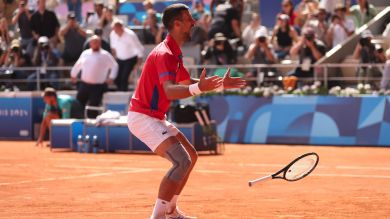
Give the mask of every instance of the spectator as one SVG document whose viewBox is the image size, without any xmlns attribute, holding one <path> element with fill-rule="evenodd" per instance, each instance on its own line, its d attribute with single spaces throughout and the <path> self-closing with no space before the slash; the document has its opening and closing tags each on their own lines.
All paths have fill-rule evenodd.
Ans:
<svg viewBox="0 0 390 219">
<path fill-rule="evenodd" d="M 211 0 L 210 3 L 210 12 L 212 17 L 214 17 L 215 11 L 218 5 L 223 4 L 227 1 L 225 0 Z"/>
<path fill-rule="evenodd" d="M 131 30 L 123 26 L 123 22 L 119 20 L 113 21 L 113 30 L 110 35 L 110 42 L 112 53 L 116 59 L 119 65 L 118 75 L 116 78 L 115 83 L 119 91 L 128 91 L 128 82 L 130 74 L 133 70 L 133 69 L 137 69 L 142 59 L 144 52 L 144 48 L 140 42 L 136 34 Z"/>
<path fill-rule="evenodd" d="M 86 19 L 86 23 L 83 25 L 85 29 L 91 29 L 93 30 L 99 28 L 99 23 L 103 14 L 104 4 L 102 0 L 99 0 L 95 2 L 94 7 L 95 12 L 88 12 L 91 14 L 88 14 Z"/>
<path fill-rule="evenodd" d="M 352 19 L 346 17 L 346 9 L 343 5 L 339 5 L 335 7 L 335 13 L 332 17 L 332 22 L 328 30 L 327 35 L 327 44 L 332 48 L 342 43 L 350 36 L 354 33 L 355 29 L 355 25 Z"/>
<path fill-rule="evenodd" d="M 274 64 L 277 62 L 277 58 L 272 46 L 273 45 L 268 42 L 268 35 L 266 31 L 259 29 L 255 34 L 255 38 L 251 45 L 250 46 L 245 56 L 246 59 L 252 60 L 253 65 L 254 64 Z M 265 73 L 265 76 L 269 76 L 271 77 L 275 75 L 276 70 L 273 68 L 263 68 L 258 71 L 254 70 L 248 75 L 247 76 L 251 77 L 255 77 L 261 72 Z"/>
<path fill-rule="evenodd" d="M 192 10 L 191 14 L 193 18 L 193 19 L 198 20 L 206 13 L 204 6 L 205 8 L 205 6 L 202 0 L 195 0 L 193 9 Z"/>
<path fill-rule="evenodd" d="M 382 36 L 385 37 L 390 37 L 390 24 L 389 22 L 386 26 L 384 31 L 383 32 Z"/>
<path fill-rule="evenodd" d="M 255 37 L 255 33 L 259 30 L 261 30 L 267 32 L 268 32 L 267 28 L 266 27 L 261 25 L 260 16 L 257 14 L 259 13 L 252 13 L 251 20 L 249 25 L 244 28 L 242 35 L 242 39 L 245 46 L 247 47 L 254 42 Z"/>
<path fill-rule="evenodd" d="M 278 18 L 280 14 L 285 14 L 289 16 L 289 24 L 290 26 L 294 26 L 295 24 L 295 20 L 297 15 L 296 14 L 294 11 L 294 5 L 292 1 L 290 0 L 283 0 L 281 6 L 281 11 L 277 16 Z"/>
<path fill-rule="evenodd" d="M 350 9 L 350 14 L 354 20 L 356 28 L 357 27 L 358 28 L 362 26 L 372 19 L 372 18 L 376 16 L 377 12 L 375 7 L 366 0 L 358 0 L 358 4 L 357 5 L 353 5 Z"/>
<path fill-rule="evenodd" d="M 34 54 L 32 60 L 32 64 L 35 66 L 41 66 L 40 70 L 34 74 L 29 75 L 28 78 L 29 83 L 28 86 L 29 90 L 35 90 L 37 89 L 36 85 L 36 81 L 39 73 L 40 79 L 45 79 L 49 80 L 48 83 L 40 83 L 45 87 L 49 86 L 51 87 L 58 88 L 58 82 L 56 81 L 59 77 L 58 71 L 52 70 L 48 71 L 46 67 L 53 67 L 58 66 L 59 62 L 58 58 L 52 49 L 49 42 L 49 38 L 45 36 L 41 36 L 38 40 L 38 45 L 35 49 Z"/>
<path fill-rule="evenodd" d="M 354 59 L 359 59 L 361 63 L 384 63 L 386 58 L 385 59 L 384 53 L 382 48 L 377 48 L 376 45 L 371 42 L 373 36 L 370 30 L 366 30 L 361 33 L 361 36 L 359 42 L 355 48 L 353 55 Z M 376 67 L 362 67 L 358 69 L 357 74 L 359 83 L 369 83 L 371 77 L 377 77 L 381 75 L 381 71 Z"/>
<path fill-rule="evenodd" d="M 87 104 L 91 106 L 98 106 L 101 104 L 103 95 L 107 89 L 107 85 L 110 85 L 117 76 L 118 65 L 113 57 L 106 51 L 101 49 L 101 37 L 94 35 L 90 41 L 90 49 L 84 51 L 73 67 L 71 71 L 71 78 L 73 83 L 76 83 L 78 74 L 81 70 L 81 80 L 79 86 L 78 85 L 77 99 L 84 109 Z M 88 112 L 88 118 L 95 118 L 99 114 L 95 111 L 91 112 Z"/>
<path fill-rule="evenodd" d="M 324 43 L 317 39 L 316 38 L 314 30 L 310 27 L 306 27 L 303 31 L 303 36 L 300 41 L 293 45 L 290 51 L 290 56 L 299 56 L 299 62 L 300 66 L 291 74 L 299 78 L 302 77 L 314 77 L 314 70 L 311 65 L 316 62 L 325 55 L 326 49 Z"/>
<path fill-rule="evenodd" d="M 110 54 L 111 52 L 111 48 L 109 42 L 104 40 L 103 38 L 102 40 L 102 29 L 95 29 L 94 31 L 94 35 L 96 35 L 100 37 L 101 39 L 101 49 L 103 49 L 109 52 Z M 90 41 L 92 40 L 92 36 L 90 37 L 85 41 L 83 46 L 83 50 L 86 50 L 90 48 Z"/>
<path fill-rule="evenodd" d="M 278 18 L 277 23 L 273 31 L 271 39 L 271 44 L 275 45 L 275 49 L 277 56 L 277 58 L 281 60 L 285 58 L 289 53 L 290 50 L 293 45 L 293 43 L 298 41 L 298 35 L 294 28 L 293 27 L 289 25 L 289 16 L 285 14 L 280 14 Z"/>
<path fill-rule="evenodd" d="M 143 44 L 157 44 L 161 42 L 164 37 L 163 35 L 164 33 L 164 28 L 158 24 L 156 13 L 154 10 L 150 9 L 147 12 L 147 16 L 144 22 L 142 32 L 142 38 Z"/>
<path fill-rule="evenodd" d="M 65 26 L 61 29 L 59 33 L 60 37 L 64 40 L 64 50 L 62 54 L 63 64 L 67 66 L 72 65 L 76 62 L 83 50 L 83 45 L 86 39 L 86 33 L 79 25 L 73 12 L 70 12 L 67 17 L 67 22 Z"/>
<path fill-rule="evenodd" d="M 33 35 L 36 40 L 43 36 L 45 36 L 50 39 L 49 40 L 51 48 L 54 49 L 56 48 L 58 40 L 58 33 L 60 26 L 59 22 L 55 13 L 46 9 L 45 6 L 45 0 L 38 0 L 38 10 L 32 14 L 31 19 L 31 28 L 33 32 Z"/>
<path fill-rule="evenodd" d="M 236 64 L 236 54 L 234 50 L 232 48 L 227 39 L 223 34 L 224 33 L 216 33 L 214 39 L 210 40 L 210 46 L 206 47 L 202 52 L 202 56 L 205 61 L 205 64 L 220 65 Z"/>
<path fill-rule="evenodd" d="M 237 38 L 241 38 L 241 34 L 240 23 L 241 22 L 240 13 L 238 9 L 234 7 L 235 4 L 237 0 L 229 0 L 224 4 L 220 4 L 216 7 L 214 16 L 212 19 L 210 29 L 208 35 L 208 39 L 212 39 L 216 33 L 223 33 L 226 38 L 230 39 Z"/>
<path fill-rule="evenodd" d="M 319 8 L 323 8 L 326 12 L 328 14 L 332 14 L 334 12 L 335 8 L 335 6 L 337 6 L 340 1 L 341 0 L 320 0 L 319 4 Z"/>
<path fill-rule="evenodd" d="M 11 38 L 9 34 L 8 24 L 6 18 L 3 17 L 2 19 L 0 16 L 0 42 L 3 49 L 7 49 L 11 41 Z"/>
<path fill-rule="evenodd" d="M 143 3 L 144 11 L 146 12 L 150 10 L 151 10 L 155 11 L 155 13 L 157 20 L 158 23 L 162 23 L 161 22 L 162 17 L 161 14 L 156 12 L 155 8 L 154 10 L 154 5 L 153 0 L 144 0 Z M 147 13 L 141 17 L 141 21 L 140 21 L 135 18 L 131 21 L 135 24 L 133 25 L 143 25 L 145 21 L 147 18 Z"/>
<path fill-rule="evenodd" d="M 21 38 L 21 46 L 24 51 L 25 49 L 27 53 L 31 58 L 33 55 L 34 47 L 33 43 L 34 39 L 32 33 L 32 31 L 30 25 L 31 14 L 29 10 L 27 9 L 26 0 L 20 0 L 19 5 L 18 9 L 14 12 L 14 15 L 12 19 L 12 24 L 18 24 L 20 36 Z"/>
<path fill-rule="evenodd" d="M 385 54 L 386 56 L 386 64 L 383 73 L 381 81 L 381 89 L 386 90 L 386 89 L 390 89 L 390 49 L 387 49 Z"/>
<path fill-rule="evenodd" d="M 112 27 L 113 17 L 115 13 L 114 8 L 111 6 L 108 7 L 103 9 L 103 11 L 102 15 L 100 19 L 99 26 L 102 30 L 102 37 L 101 35 L 102 40 L 107 41 L 109 41 L 110 34 L 112 30 Z"/>
<path fill-rule="evenodd" d="M 316 0 L 301 0 L 301 1 L 296 7 L 295 12 L 297 16 L 294 22 L 297 27 L 302 28 L 308 18 L 318 10 L 318 1 Z"/>
<path fill-rule="evenodd" d="M 78 23 L 82 23 L 82 0 L 64 0 L 64 1 L 67 5 L 68 10 L 70 13 L 70 11 L 74 12 L 75 16 L 75 20 L 76 19 Z"/>
<path fill-rule="evenodd" d="M 327 13 L 325 9 L 326 8 L 319 8 L 317 12 L 310 17 L 306 22 L 304 26 L 305 29 L 305 27 L 309 27 L 313 28 L 318 39 L 323 42 L 327 42 L 326 39 L 326 34 L 328 30 L 329 26 L 327 20 Z"/>
<path fill-rule="evenodd" d="M 72 97 L 68 95 L 57 95 L 56 89 L 48 87 L 44 90 L 43 97 L 44 103 L 46 104 L 43 114 L 42 122 L 40 126 L 40 130 L 38 139 L 35 146 L 43 146 L 43 142 L 45 138 L 48 127 L 50 132 L 51 120 L 54 119 L 81 118 L 83 118 L 82 110 L 80 105 L 78 101 Z"/>
</svg>

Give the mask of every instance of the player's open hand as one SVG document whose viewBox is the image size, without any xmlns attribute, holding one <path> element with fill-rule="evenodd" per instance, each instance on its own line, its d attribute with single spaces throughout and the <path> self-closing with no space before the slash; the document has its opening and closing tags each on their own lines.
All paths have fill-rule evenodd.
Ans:
<svg viewBox="0 0 390 219">
<path fill-rule="evenodd" d="M 225 89 L 240 88 L 246 85 L 246 81 L 242 79 L 239 77 L 231 77 L 230 74 L 230 69 L 229 67 L 225 74 L 223 78 L 223 88 Z"/>
<path fill-rule="evenodd" d="M 206 71 L 204 68 L 200 76 L 199 85 L 198 85 L 200 90 L 203 92 L 211 91 L 221 86 L 223 82 L 223 78 L 221 78 L 217 76 L 206 77 Z"/>
</svg>

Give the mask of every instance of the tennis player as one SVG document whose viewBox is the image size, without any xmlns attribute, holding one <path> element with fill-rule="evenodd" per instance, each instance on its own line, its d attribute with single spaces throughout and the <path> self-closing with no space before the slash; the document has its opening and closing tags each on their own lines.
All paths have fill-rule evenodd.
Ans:
<svg viewBox="0 0 390 219">
<path fill-rule="evenodd" d="M 173 4 L 164 9 L 162 20 L 165 27 L 169 33 L 164 41 L 155 47 L 151 52 L 147 58 L 136 89 L 130 102 L 128 117 L 128 126 L 130 131 L 138 138 L 142 141 L 154 152 L 158 155 L 170 161 L 172 166 L 162 180 L 160 186 L 157 199 L 151 217 L 152 219 L 169 218 L 177 218 L 181 219 L 190 218 L 196 218 L 187 216 L 179 210 L 176 204 L 179 196 L 188 179 L 189 175 L 195 164 L 197 159 L 197 153 L 193 146 L 179 130 L 172 124 L 166 120 L 166 114 L 170 105 L 171 100 L 181 99 L 196 95 L 223 87 L 224 89 L 235 88 L 240 88 L 246 84 L 244 80 L 230 77 L 230 71 L 228 70 L 223 78 L 217 76 L 207 77 L 204 68 L 199 79 L 192 79 L 183 65 L 181 47 L 184 43 L 190 39 L 191 30 L 195 23 L 187 6 L 183 4 Z"/>
</svg>

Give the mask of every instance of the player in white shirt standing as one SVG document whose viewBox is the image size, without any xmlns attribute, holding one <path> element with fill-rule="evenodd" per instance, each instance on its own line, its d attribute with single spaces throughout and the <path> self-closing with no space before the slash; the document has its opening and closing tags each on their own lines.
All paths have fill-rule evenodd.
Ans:
<svg viewBox="0 0 390 219">
<path fill-rule="evenodd" d="M 137 36 L 131 29 L 125 28 L 121 20 L 114 20 L 113 25 L 113 29 L 110 35 L 110 44 L 112 52 L 118 63 L 119 67 L 118 76 L 115 81 L 118 91 L 128 91 L 128 82 L 130 74 L 141 62 L 144 54 L 144 48 L 139 40 Z"/>
<path fill-rule="evenodd" d="M 100 106 L 104 92 L 107 90 L 107 85 L 112 84 L 117 75 L 118 68 L 118 64 L 110 53 L 102 49 L 101 48 L 101 39 L 98 35 L 91 36 L 90 45 L 90 49 L 83 51 L 79 58 L 73 67 L 71 71 L 71 78 L 73 83 L 77 83 L 77 77 L 80 71 L 81 71 L 80 83 L 78 87 L 77 99 L 84 108 L 87 103 L 91 106 Z M 97 112 L 88 112 L 88 117 L 93 118 L 97 117 Z"/>
</svg>

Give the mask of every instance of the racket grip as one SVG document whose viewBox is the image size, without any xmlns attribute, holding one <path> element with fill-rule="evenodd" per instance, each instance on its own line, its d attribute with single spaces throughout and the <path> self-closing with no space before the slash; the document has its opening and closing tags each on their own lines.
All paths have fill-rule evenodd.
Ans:
<svg viewBox="0 0 390 219">
<path fill-rule="evenodd" d="M 272 179 L 272 175 L 267 175 L 269 176 L 265 176 L 254 180 L 249 181 L 248 183 L 249 187 L 250 187 L 259 182 L 264 181 L 270 179 Z"/>
</svg>

